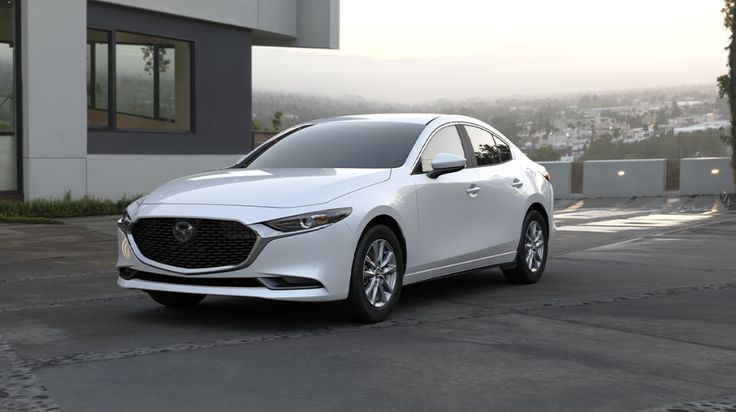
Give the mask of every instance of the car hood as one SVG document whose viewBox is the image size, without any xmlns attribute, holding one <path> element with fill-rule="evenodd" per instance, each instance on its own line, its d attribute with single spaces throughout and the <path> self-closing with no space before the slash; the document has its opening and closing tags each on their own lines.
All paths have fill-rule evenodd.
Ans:
<svg viewBox="0 0 736 412">
<path fill-rule="evenodd" d="M 222 169 L 198 174 L 178 179 L 167 183 L 156 189 L 144 198 L 143 204 L 202 204 L 289 208 L 322 204 L 353 191 L 385 181 L 390 177 L 391 169 L 265 169 L 261 170 L 239 169 Z"/>
</svg>

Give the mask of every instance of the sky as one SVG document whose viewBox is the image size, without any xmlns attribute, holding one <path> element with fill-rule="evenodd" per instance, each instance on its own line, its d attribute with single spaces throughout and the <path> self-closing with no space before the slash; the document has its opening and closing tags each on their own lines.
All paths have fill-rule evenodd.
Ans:
<svg viewBox="0 0 736 412">
<path fill-rule="evenodd" d="M 374 100 L 408 103 L 431 102 L 440 99 L 489 99 L 518 96 L 536 96 L 715 83 L 715 78 L 726 71 L 728 33 L 723 26 L 720 10 L 723 0 L 443 0 L 340 0 L 340 50 L 298 49 L 255 47 L 253 51 L 253 86 L 255 90 L 269 90 L 333 96 L 352 95 Z"/>
</svg>

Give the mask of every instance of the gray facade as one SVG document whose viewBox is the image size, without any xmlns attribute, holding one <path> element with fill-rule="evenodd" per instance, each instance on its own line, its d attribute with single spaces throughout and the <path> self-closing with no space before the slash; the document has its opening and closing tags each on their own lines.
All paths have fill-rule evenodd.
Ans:
<svg viewBox="0 0 736 412">
<path fill-rule="evenodd" d="M 12 32 L 0 31 L 0 71 L 12 64 L 12 90 L 4 93 L 13 97 L 12 123 L 4 120 L 0 106 L 0 180 L 0 195 L 30 198 L 59 197 L 70 191 L 73 197 L 88 195 L 110 198 L 143 193 L 176 176 L 226 166 L 251 149 L 250 115 L 251 111 L 251 48 L 255 45 L 328 48 L 338 48 L 338 0 L 179 0 L 121 0 L 117 1 L 57 0 L 12 0 L 0 15 L 12 15 Z M 8 82 L 6 72 L 0 72 L 0 81 Z M 4 91 L 0 84 L 0 102 Z"/>
</svg>

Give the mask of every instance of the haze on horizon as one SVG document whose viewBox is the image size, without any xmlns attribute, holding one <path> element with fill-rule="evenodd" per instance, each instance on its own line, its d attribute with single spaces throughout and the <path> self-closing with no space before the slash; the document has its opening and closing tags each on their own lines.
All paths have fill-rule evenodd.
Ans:
<svg viewBox="0 0 736 412">
<path fill-rule="evenodd" d="M 722 25 L 721 0 L 619 0 L 614 2 L 598 0 L 528 0 L 521 2 L 503 0 L 340 0 L 340 50 L 314 50 L 256 47 L 253 51 L 253 90 L 269 90 L 332 96 L 355 95 L 374 100 L 407 103 L 429 102 L 443 98 L 456 99 L 545 95 L 705 84 L 715 84 L 715 78 L 726 71 L 728 33 Z"/>
</svg>

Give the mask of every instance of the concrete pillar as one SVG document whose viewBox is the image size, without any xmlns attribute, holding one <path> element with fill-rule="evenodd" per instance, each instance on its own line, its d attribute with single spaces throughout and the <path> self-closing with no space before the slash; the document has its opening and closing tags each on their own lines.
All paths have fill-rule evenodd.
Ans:
<svg viewBox="0 0 736 412">
<path fill-rule="evenodd" d="M 22 55 L 21 63 L 23 94 L 22 116 L 23 122 L 23 189 L 26 199 L 63 196 L 69 190 L 74 198 L 86 195 L 86 162 L 87 146 L 86 99 L 86 0 L 23 0 L 21 4 Z"/>
</svg>

